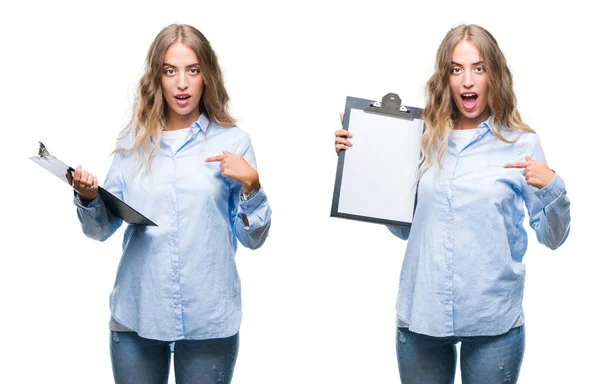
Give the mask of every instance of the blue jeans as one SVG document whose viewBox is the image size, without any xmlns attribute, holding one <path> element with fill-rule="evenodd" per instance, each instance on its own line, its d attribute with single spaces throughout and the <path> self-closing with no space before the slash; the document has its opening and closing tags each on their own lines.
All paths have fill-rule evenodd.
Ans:
<svg viewBox="0 0 600 384">
<path fill-rule="evenodd" d="M 168 383 L 170 367 L 171 351 L 170 342 L 147 339 L 140 337 L 136 332 L 119 332 L 111 331 L 110 346 L 111 359 L 115 384 L 164 384 Z M 202 340 L 181 340 L 174 342 L 174 363 L 175 379 L 178 384 L 198 383 L 205 384 L 220 383 L 227 384 L 231 382 L 237 356 L 239 344 L 239 334 L 226 338 Z"/>
<path fill-rule="evenodd" d="M 412 332 L 405 328 L 397 328 L 396 349 L 401 382 L 405 384 L 453 384 L 455 375 L 457 351 L 455 345 L 461 341 L 460 367 L 463 384 L 497 384 L 516 383 L 518 378 L 525 347 L 525 327 L 521 326 L 513 329 L 502 335 L 494 336 L 466 337 L 432 337 Z"/>
</svg>

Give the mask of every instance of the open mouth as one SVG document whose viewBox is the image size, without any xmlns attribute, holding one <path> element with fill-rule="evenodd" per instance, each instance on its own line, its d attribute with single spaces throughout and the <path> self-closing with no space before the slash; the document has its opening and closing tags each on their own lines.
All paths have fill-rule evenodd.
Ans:
<svg viewBox="0 0 600 384">
<path fill-rule="evenodd" d="M 176 102 L 178 105 L 183 106 L 187 105 L 191 97 L 190 95 L 177 95 L 176 97 L 175 95 Z"/>
<path fill-rule="evenodd" d="M 461 94 L 461 96 L 463 103 L 464 108 L 468 111 L 470 111 L 474 110 L 477 104 L 477 100 L 478 96 L 476 93 L 463 93 L 465 94 Z"/>
</svg>

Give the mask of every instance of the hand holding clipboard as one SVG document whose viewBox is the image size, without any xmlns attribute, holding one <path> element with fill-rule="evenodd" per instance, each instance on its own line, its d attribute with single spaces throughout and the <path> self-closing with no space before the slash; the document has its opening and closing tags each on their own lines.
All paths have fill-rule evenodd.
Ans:
<svg viewBox="0 0 600 384">
<path fill-rule="evenodd" d="M 79 166 L 77 170 L 67 165 L 51 154 L 44 145 L 40 142 L 37 156 L 31 156 L 30 159 L 56 176 L 74 188 L 80 195 L 84 199 L 90 201 L 94 199 L 99 195 L 112 214 L 122 219 L 129 224 L 133 224 L 153 226 L 157 226 L 155 223 L 103 188 L 98 185 L 98 181 L 96 177 L 89 173 L 83 172 Z"/>
<path fill-rule="evenodd" d="M 330 216 L 375 223 L 407 227 L 411 226 L 416 203 L 418 171 L 420 162 L 421 140 L 424 128 L 422 117 L 422 109 L 403 106 L 398 95 L 390 93 L 383 97 L 381 102 L 351 97 L 347 97 L 345 112 L 342 119 L 343 129 L 336 132 L 335 148 L 339 156 L 331 212 Z M 352 143 L 347 139 L 353 137 Z"/>
</svg>

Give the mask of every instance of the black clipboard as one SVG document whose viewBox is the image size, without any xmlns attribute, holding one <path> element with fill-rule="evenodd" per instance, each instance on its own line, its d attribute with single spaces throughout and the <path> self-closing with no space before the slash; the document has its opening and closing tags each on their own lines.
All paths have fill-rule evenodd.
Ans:
<svg viewBox="0 0 600 384">
<path fill-rule="evenodd" d="M 150 226 L 158 226 L 155 223 L 115 196 L 105 189 L 99 186 L 98 191 L 106 207 L 110 210 L 112 214 L 122 219 L 129 224 L 134 224 Z M 56 176 L 71 186 L 66 176 L 67 172 L 71 172 L 72 176 L 75 169 L 67 165 L 51 154 L 40 141 L 39 146 L 38 155 L 29 157 L 33 161 Z"/>
<path fill-rule="evenodd" d="M 381 102 L 347 96 L 344 116 L 343 129 L 348 130 L 355 136 L 351 139 L 353 147 L 339 152 L 333 196 L 330 216 L 373 223 L 410 227 L 417 202 L 418 170 L 421 159 L 421 140 L 425 125 L 422 117 L 423 109 L 415 107 L 403 106 L 400 97 L 394 93 L 389 93 L 382 98 Z M 383 174 L 389 173 L 389 178 L 383 178 L 379 175 L 373 175 L 372 168 L 368 163 L 372 160 L 369 156 L 360 156 L 370 151 L 377 156 L 384 155 L 392 160 L 382 160 Z M 358 142 L 353 128 L 362 125 L 359 131 L 363 137 L 382 135 L 387 131 L 387 136 Z M 397 143 L 404 148 L 398 148 L 393 144 L 397 140 L 407 140 Z M 353 153 L 359 145 L 363 146 L 360 153 Z M 389 188 L 398 188 L 397 192 Z M 404 162 L 404 166 L 396 162 Z M 394 176 L 400 179 L 395 181 Z M 386 165 L 390 170 L 385 170 Z"/>
</svg>

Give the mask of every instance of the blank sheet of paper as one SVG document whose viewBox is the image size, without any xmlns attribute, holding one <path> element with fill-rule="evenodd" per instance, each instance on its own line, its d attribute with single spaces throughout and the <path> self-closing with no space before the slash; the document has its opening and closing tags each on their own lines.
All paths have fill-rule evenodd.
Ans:
<svg viewBox="0 0 600 384">
<path fill-rule="evenodd" d="M 410 223 L 412 219 L 416 196 L 417 174 L 419 162 L 421 140 L 424 123 L 421 119 L 408 120 L 382 115 L 367 113 L 360 109 L 350 109 L 348 130 L 353 134 L 351 141 L 353 146 L 345 151 L 342 177 L 339 197 L 338 212 L 353 215 Z"/>
</svg>

